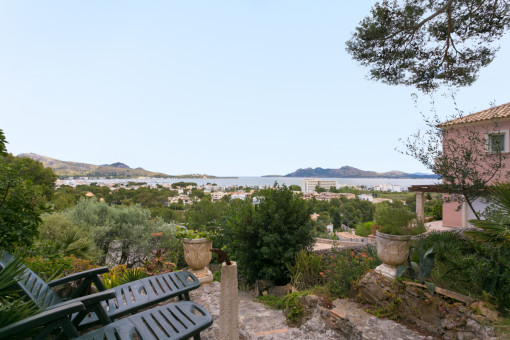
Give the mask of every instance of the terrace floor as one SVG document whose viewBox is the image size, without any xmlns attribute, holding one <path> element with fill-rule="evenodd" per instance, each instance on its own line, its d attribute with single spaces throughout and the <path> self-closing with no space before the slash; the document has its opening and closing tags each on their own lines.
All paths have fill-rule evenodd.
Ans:
<svg viewBox="0 0 510 340">
<path fill-rule="evenodd" d="M 275 340 L 279 339 L 308 340 L 358 339 L 377 339 L 386 340 L 391 339 L 410 340 L 435 339 L 431 337 L 422 335 L 411 329 L 388 319 L 380 319 L 365 312 L 363 307 L 350 300 L 336 300 L 330 316 L 342 315 L 349 325 L 349 337 L 343 335 L 330 327 L 330 323 L 334 322 L 333 318 L 325 319 L 320 312 L 313 313 L 310 319 L 300 327 L 291 327 L 286 323 L 283 311 L 270 309 L 261 303 L 253 302 L 253 296 L 250 292 L 239 291 L 239 324 L 240 340 Z M 189 293 L 192 300 L 205 307 L 212 315 L 214 319 L 213 325 L 200 336 L 204 340 L 219 340 L 219 311 L 221 286 L 219 282 L 214 282 Z"/>
</svg>

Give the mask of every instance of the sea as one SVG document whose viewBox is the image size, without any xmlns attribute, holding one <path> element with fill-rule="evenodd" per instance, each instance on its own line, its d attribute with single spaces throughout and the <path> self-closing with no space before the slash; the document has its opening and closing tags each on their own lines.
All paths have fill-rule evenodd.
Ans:
<svg viewBox="0 0 510 340">
<path fill-rule="evenodd" d="M 239 177 L 235 178 L 183 178 L 161 179 L 156 178 L 144 179 L 86 179 L 88 180 L 78 179 L 74 180 L 75 182 L 86 183 L 109 183 L 144 182 L 151 185 L 180 182 L 192 182 L 198 185 L 214 184 L 220 186 L 231 186 L 266 187 L 273 186 L 274 184 L 290 186 L 291 185 L 298 185 L 302 186 L 303 180 L 308 178 L 296 177 Z M 322 180 L 336 180 L 339 187 L 347 185 L 350 186 L 363 186 L 369 188 L 385 184 L 394 185 L 398 185 L 404 190 L 413 185 L 430 185 L 439 183 L 440 179 L 406 179 L 384 178 L 319 178 Z"/>
</svg>

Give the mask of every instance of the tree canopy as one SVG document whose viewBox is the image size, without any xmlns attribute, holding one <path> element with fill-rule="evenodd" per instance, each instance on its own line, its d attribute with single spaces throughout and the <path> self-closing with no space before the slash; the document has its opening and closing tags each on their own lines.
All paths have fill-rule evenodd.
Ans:
<svg viewBox="0 0 510 340">
<path fill-rule="evenodd" d="M 493 43 L 501 38 L 508 29 L 510 22 L 510 0 L 385 0 L 376 4 L 372 7 L 370 15 L 362 20 L 350 40 L 346 43 L 348 52 L 364 66 L 370 66 L 370 78 L 392 85 L 402 84 L 415 86 L 425 92 L 435 89 L 440 85 L 461 86 L 471 85 L 477 78 L 480 68 L 488 65 L 495 57 L 498 47 Z"/>
</svg>

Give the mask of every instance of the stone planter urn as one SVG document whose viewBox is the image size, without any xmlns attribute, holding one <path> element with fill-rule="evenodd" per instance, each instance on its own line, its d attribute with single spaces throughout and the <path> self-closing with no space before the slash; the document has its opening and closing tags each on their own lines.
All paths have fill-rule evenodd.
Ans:
<svg viewBox="0 0 510 340">
<path fill-rule="evenodd" d="M 395 278 L 396 272 L 398 265 L 406 264 L 410 249 L 411 236 L 407 235 L 392 235 L 386 234 L 376 231 L 376 236 L 377 254 L 379 258 L 383 263 L 375 269 L 375 271 L 390 278 Z"/>
<path fill-rule="evenodd" d="M 184 257 L 187 264 L 191 268 L 189 271 L 195 275 L 199 280 L 201 284 L 210 283 L 213 281 L 213 276 L 211 272 L 207 267 L 211 260 L 213 254 L 209 251 L 212 247 L 212 241 L 206 238 L 190 239 L 183 238 L 182 240 L 184 252 Z"/>
</svg>

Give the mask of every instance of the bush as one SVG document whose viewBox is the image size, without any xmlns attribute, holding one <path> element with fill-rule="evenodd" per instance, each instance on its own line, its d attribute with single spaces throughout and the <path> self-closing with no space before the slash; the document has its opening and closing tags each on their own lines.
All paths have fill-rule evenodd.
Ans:
<svg viewBox="0 0 510 340">
<path fill-rule="evenodd" d="M 360 253 L 345 249 L 339 251 L 326 259 L 327 263 L 325 267 L 327 269 L 321 274 L 326 282 L 326 286 L 329 292 L 333 297 L 340 298 L 347 297 L 350 293 L 352 284 L 361 278 L 367 271 L 376 267 L 380 262 L 377 257 L 376 252 L 374 247 L 368 246 L 365 252 Z"/>
<path fill-rule="evenodd" d="M 500 311 L 508 313 L 510 306 L 510 249 L 506 247 L 495 247 L 465 238 L 460 234 L 453 232 L 435 232 L 427 235 L 422 240 L 424 250 L 433 246 L 436 252 L 435 265 L 430 280 L 441 287 L 480 299 L 486 299 L 499 306 Z M 416 261 L 418 255 L 415 250 L 411 255 L 411 260 Z"/>
<path fill-rule="evenodd" d="M 106 289 L 110 289 L 117 286 L 134 281 L 144 278 L 148 276 L 146 272 L 143 268 L 128 268 L 124 265 L 118 265 L 110 270 L 108 273 L 103 274 L 102 282 Z"/>
<path fill-rule="evenodd" d="M 94 199 L 82 198 L 77 205 L 68 211 L 73 222 L 86 228 L 91 231 L 96 245 L 102 252 L 102 256 L 99 260 L 100 263 L 125 264 L 130 267 L 144 262 L 149 251 L 154 249 L 155 245 L 151 235 L 160 232 L 165 234 L 165 245 L 158 248 L 170 246 L 174 247 L 178 244 L 174 236 L 175 232 L 175 227 L 160 220 L 151 218 L 149 210 L 138 205 L 132 206 L 112 206 Z M 169 261 L 177 263 L 174 258 Z M 173 255 L 179 255 L 178 251 Z"/>
<path fill-rule="evenodd" d="M 249 201 L 234 200 L 230 205 L 225 217 L 223 225 L 224 233 L 223 240 L 227 247 L 227 251 L 239 262 L 240 273 L 250 282 L 260 279 L 270 280 L 278 284 L 284 284 L 289 282 L 288 264 L 292 265 L 297 252 L 312 245 L 314 240 L 310 223 L 309 211 L 305 206 L 305 201 L 294 195 L 292 191 L 285 187 L 270 189 L 260 191 L 259 196 L 261 203 L 255 206 Z"/>
<path fill-rule="evenodd" d="M 393 205 L 382 203 L 377 205 L 375 215 L 375 220 L 376 224 L 381 226 L 378 231 L 384 233 L 394 235 L 416 235 L 426 231 L 422 221 L 418 221 L 414 226 L 410 223 L 415 219 L 416 215 L 403 207 L 397 205 Z"/>
<path fill-rule="evenodd" d="M 320 273 L 324 271 L 324 264 L 322 260 L 322 256 L 314 253 L 309 252 L 303 249 L 295 255 L 294 265 L 289 266 L 290 277 L 292 285 L 297 289 L 301 290 L 307 288 L 311 288 L 320 284 L 322 280 Z"/>
<path fill-rule="evenodd" d="M 72 274 L 95 268 L 97 267 L 89 260 L 85 260 L 71 256 L 57 256 L 49 257 L 37 256 L 35 257 L 30 257 L 25 259 L 25 265 L 33 271 L 44 280 L 47 281 Z"/>
<path fill-rule="evenodd" d="M 372 222 L 367 222 L 363 223 L 359 223 L 356 227 L 355 232 L 356 235 L 360 236 L 365 237 L 369 236 L 372 232 L 372 226 L 376 223 Z"/>
<path fill-rule="evenodd" d="M 302 291 L 290 293 L 282 297 L 279 297 L 267 295 L 258 297 L 257 300 L 274 309 L 284 310 L 286 316 L 287 322 L 298 322 L 301 318 L 305 316 L 303 304 L 303 297 L 312 293 L 311 291 Z"/>
</svg>

